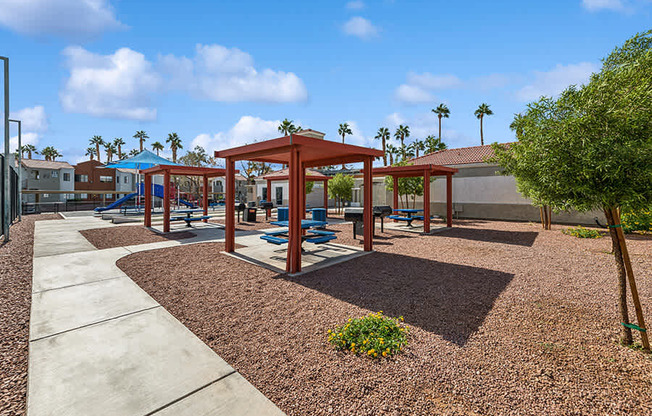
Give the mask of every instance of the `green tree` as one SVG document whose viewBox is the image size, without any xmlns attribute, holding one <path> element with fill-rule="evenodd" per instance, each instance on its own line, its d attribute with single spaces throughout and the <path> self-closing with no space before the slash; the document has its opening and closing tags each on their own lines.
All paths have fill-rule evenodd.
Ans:
<svg viewBox="0 0 652 416">
<path fill-rule="evenodd" d="M 328 183 L 328 193 L 330 199 L 335 199 L 338 213 L 340 212 L 344 201 L 352 199 L 352 192 L 354 185 L 354 177 L 351 175 L 345 175 L 341 173 L 337 173 Z"/>
<path fill-rule="evenodd" d="M 122 159 L 122 146 L 126 144 L 122 138 L 115 138 L 113 142 L 113 144 L 117 149 L 118 158 L 121 159 Z"/>
<path fill-rule="evenodd" d="M 44 148 L 43 148 L 41 152 L 41 153 L 44 157 L 46 161 L 55 161 L 57 157 L 61 157 L 62 156 L 57 149 L 52 146 L 48 146 Z"/>
<path fill-rule="evenodd" d="M 152 148 L 152 149 L 156 151 L 157 156 L 159 156 L 159 152 L 163 150 L 164 150 L 164 145 L 158 141 L 155 142 L 151 144 Z"/>
<path fill-rule="evenodd" d="M 409 208 L 409 199 L 411 196 L 412 202 L 412 207 L 416 207 L 416 196 L 423 196 L 423 177 L 408 177 L 406 178 L 399 178 L 398 183 L 398 195 L 403 208 Z M 385 176 L 385 186 L 388 191 L 394 191 L 393 181 L 393 177 L 389 176 Z M 412 165 L 412 163 L 405 161 L 400 161 L 392 166 L 405 166 Z M 431 182 L 433 182 L 435 178 L 431 178 Z"/>
<path fill-rule="evenodd" d="M 340 124 L 338 129 L 338 133 L 342 138 L 342 142 L 344 145 L 345 141 L 345 137 L 347 134 L 350 135 L 352 134 L 352 130 L 350 129 L 349 124 L 345 122 Z M 346 165 L 342 163 L 342 170 L 346 169 Z"/>
<path fill-rule="evenodd" d="M 95 135 L 89 141 L 89 143 L 93 146 L 95 146 L 97 159 L 100 160 L 100 146 L 102 146 L 105 144 L 104 141 L 101 136 Z"/>
<path fill-rule="evenodd" d="M 290 135 L 291 134 L 298 133 L 301 129 L 300 125 L 298 127 L 293 124 L 293 120 L 288 120 L 286 117 L 280 124 L 278 127 L 278 131 L 286 136 Z"/>
<path fill-rule="evenodd" d="M 447 145 L 439 138 L 429 135 L 424 140 L 424 148 L 425 146 L 424 152 L 427 154 L 435 152 L 441 150 L 447 149 Z"/>
<path fill-rule="evenodd" d="M 439 127 L 439 138 L 441 141 L 441 132 L 442 118 L 449 118 L 450 112 L 449 108 L 444 104 L 442 102 L 439 106 L 434 109 L 430 110 L 434 113 L 437 114 Z"/>
<path fill-rule="evenodd" d="M 391 144 L 387 144 L 386 150 L 386 154 L 389 155 L 389 164 L 390 166 L 394 164 L 394 157 L 398 154 L 398 150 L 395 146 Z"/>
<path fill-rule="evenodd" d="M 116 147 L 110 142 L 106 142 L 104 146 L 105 146 L 105 151 L 107 160 L 107 164 L 112 162 L 113 155 L 116 151 Z"/>
<path fill-rule="evenodd" d="M 86 150 L 85 156 L 89 156 L 90 160 L 94 160 L 94 156 L 96 155 L 96 149 L 93 147 L 88 147 Z"/>
<path fill-rule="evenodd" d="M 140 152 L 142 152 L 144 147 L 143 148 L 143 144 L 149 137 L 145 131 L 137 131 L 134 135 L 133 137 L 139 140 L 140 150 Z"/>
<path fill-rule="evenodd" d="M 390 138 L 391 137 L 389 129 L 385 127 L 380 127 L 382 128 L 379 128 L 377 133 L 374 139 L 381 140 L 382 144 L 383 156 L 383 165 L 387 167 L 387 153 L 386 155 L 387 149 L 387 142 Z"/>
<path fill-rule="evenodd" d="M 652 93 L 652 30 L 632 37 L 605 58 L 600 72 L 592 75 L 588 84 L 580 87 L 571 86 L 556 100 L 546 97 L 528 105 L 527 110 L 514 121 L 518 141 L 507 147 L 494 144 L 496 159 L 506 169 L 506 173 L 515 175 L 521 191 L 558 211 L 571 208 L 580 211 L 601 209 L 605 214 L 609 228 L 618 277 L 618 291 L 620 322 L 629 325 L 627 298 L 627 283 L 631 290 L 639 327 L 644 327 L 644 320 L 624 236 L 620 227 L 620 210 L 640 210 L 652 205 Z M 630 345 L 633 341 L 630 327 L 622 325 L 621 342 Z M 644 348 L 649 348 L 646 332 L 640 331 Z"/>
<path fill-rule="evenodd" d="M 25 157 L 24 156 L 25 153 L 29 154 L 28 155 L 28 159 L 32 159 L 32 154 L 38 154 L 38 152 L 35 146 L 31 144 L 26 144 L 21 146 L 21 156 Z"/>
<path fill-rule="evenodd" d="M 485 116 L 489 116 L 493 115 L 493 111 L 491 110 L 489 105 L 485 103 L 483 103 L 475 110 L 474 114 L 476 118 L 480 120 L 480 127 L 481 145 L 484 145 L 483 132 L 483 120 Z"/>
<path fill-rule="evenodd" d="M 312 191 L 314 187 L 314 182 L 312 181 L 306 181 L 305 185 L 306 191 L 306 195 L 310 194 Z"/>
<path fill-rule="evenodd" d="M 402 159 L 405 159 L 406 151 L 404 140 L 410 136 L 409 126 L 405 125 L 399 125 L 399 126 L 396 130 L 394 136 L 396 139 L 400 141 L 400 146 L 399 151 L 402 157 Z"/>
<path fill-rule="evenodd" d="M 181 143 L 181 140 L 177 134 L 173 132 L 169 134 L 167 140 L 166 138 L 166 143 L 169 143 L 170 150 L 172 151 L 172 158 L 174 163 L 176 163 L 177 159 L 177 153 L 178 149 L 182 149 L 183 147 Z"/>
<path fill-rule="evenodd" d="M 128 155 L 131 157 L 133 157 L 139 154 L 141 152 L 137 149 L 134 149 L 130 150 Z"/>
<path fill-rule="evenodd" d="M 196 146 L 193 150 L 188 151 L 185 155 L 179 158 L 180 163 L 187 166 L 206 167 L 211 164 L 211 159 L 204 148 L 200 146 Z M 199 176 L 185 176 L 183 177 L 175 177 L 175 182 L 179 184 L 181 191 L 190 193 L 197 198 L 199 198 L 201 193 L 201 189 L 203 185 L 203 178 Z"/>
</svg>

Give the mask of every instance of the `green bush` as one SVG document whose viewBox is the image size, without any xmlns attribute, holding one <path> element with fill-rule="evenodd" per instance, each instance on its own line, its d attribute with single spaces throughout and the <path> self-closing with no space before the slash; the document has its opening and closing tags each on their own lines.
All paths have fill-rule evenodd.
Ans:
<svg viewBox="0 0 652 416">
<path fill-rule="evenodd" d="M 328 331 L 328 341 L 338 349 L 349 351 L 357 355 L 361 354 L 372 359 L 392 356 L 400 352 L 407 343 L 407 338 L 409 330 L 403 322 L 403 317 L 395 318 L 385 316 L 380 311 L 360 318 L 352 319 L 350 318 L 346 324 Z"/>
<path fill-rule="evenodd" d="M 624 233 L 631 233 L 636 231 L 643 232 L 652 232 L 652 209 L 646 209 L 648 210 L 634 211 L 635 212 L 623 210 L 621 217 L 621 221 Z"/>
<path fill-rule="evenodd" d="M 593 229 L 588 229 L 579 225 L 573 228 L 569 228 L 562 230 L 563 233 L 569 235 L 574 236 L 578 238 L 598 238 L 602 237 L 601 233 L 597 230 Z"/>
</svg>

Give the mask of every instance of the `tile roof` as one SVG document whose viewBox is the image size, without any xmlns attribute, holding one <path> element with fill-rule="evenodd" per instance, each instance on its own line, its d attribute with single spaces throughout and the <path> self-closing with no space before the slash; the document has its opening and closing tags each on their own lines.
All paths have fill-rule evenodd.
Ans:
<svg viewBox="0 0 652 416">
<path fill-rule="evenodd" d="M 267 174 L 261 175 L 254 179 L 263 179 L 267 177 L 272 178 L 278 176 L 282 177 L 289 175 L 289 167 L 284 169 L 278 170 Z M 324 177 L 328 176 L 316 170 L 312 169 L 306 169 L 306 177 Z"/>
<path fill-rule="evenodd" d="M 487 158 L 494 155 L 491 145 L 486 145 L 482 146 L 477 146 L 449 149 L 441 150 L 410 160 L 415 164 L 454 165 L 480 163 L 484 163 Z"/>
<path fill-rule="evenodd" d="M 22 163 L 25 167 L 29 168 L 40 169 L 74 169 L 68 162 L 60 161 L 50 161 L 35 159 L 22 159 Z"/>
</svg>

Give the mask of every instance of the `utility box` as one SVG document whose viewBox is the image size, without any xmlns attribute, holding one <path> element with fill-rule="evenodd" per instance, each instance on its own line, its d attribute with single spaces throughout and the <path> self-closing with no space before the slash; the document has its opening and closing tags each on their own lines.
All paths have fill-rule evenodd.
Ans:
<svg viewBox="0 0 652 416">
<path fill-rule="evenodd" d="M 244 217 L 244 221 L 247 222 L 256 222 L 257 212 L 257 208 L 253 207 L 255 208 L 248 208 L 245 210 Z"/>
</svg>

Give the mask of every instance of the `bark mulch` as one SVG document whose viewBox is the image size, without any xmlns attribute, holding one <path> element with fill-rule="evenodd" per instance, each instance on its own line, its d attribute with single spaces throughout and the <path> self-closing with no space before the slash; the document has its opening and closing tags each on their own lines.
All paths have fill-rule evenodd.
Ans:
<svg viewBox="0 0 652 416">
<path fill-rule="evenodd" d="M 28 363 L 29 321 L 31 301 L 32 267 L 34 227 L 35 221 L 62 219 L 58 214 L 23 215 L 22 221 L 10 227 L 10 242 L 0 246 L 0 389 L 0 415 L 23 415 L 26 411 L 27 370 Z"/>
<path fill-rule="evenodd" d="M 82 230 L 80 232 L 86 239 L 98 249 L 103 249 L 133 245 L 145 244 L 163 241 L 189 239 L 197 235 L 188 231 L 160 234 L 142 226 L 134 225 L 136 226 L 124 226 Z"/>
<path fill-rule="evenodd" d="M 522 414 L 635 415 L 652 414 L 652 357 L 618 344 L 619 326 L 616 298 L 616 276 L 610 239 L 584 240 L 562 234 L 559 225 L 543 232 L 537 224 L 460 220 L 453 229 L 426 236 L 390 231 L 376 237 L 373 254 L 293 278 L 219 254 L 222 244 L 214 243 L 191 245 L 133 254 L 120 260 L 117 264 L 167 309 L 289 415 L 339 415 Z M 327 343 L 327 330 L 354 317 L 381 310 L 388 316 L 404 316 L 412 331 L 406 351 L 395 358 L 379 361 L 337 352 Z M 647 318 L 652 321 L 652 239 L 638 236 L 627 241 Z M 350 225 L 337 225 L 338 243 L 353 243 Z"/>
</svg>

